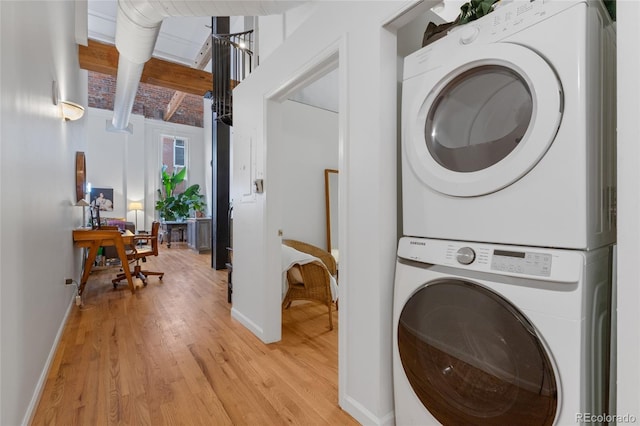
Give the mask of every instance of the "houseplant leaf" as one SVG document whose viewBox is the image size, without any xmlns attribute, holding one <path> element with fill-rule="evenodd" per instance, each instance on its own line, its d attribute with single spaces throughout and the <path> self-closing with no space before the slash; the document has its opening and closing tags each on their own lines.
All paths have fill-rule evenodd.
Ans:
<svg viewBox="0 0 640 426">
<path fill-rule="evenodd" d="M 174 193 L 176 187 L 185 180 L 186 174 L 186 166 L 176 173 L 168 174 L 166 165 L 163 166 L 161 173 L 164 192 L 160 189 L 157 190 L 158 196 L 155 207 L 164 221 L 171 221 L 182 220 L 190 215 L 191 211 L 198 211 L 202 212 L 206 206 L 204 199 L 204 195 L 200 194 L 200 187 L 197 183 L 188 187 L 182 192 L 178 194 Z"/>
</svg>

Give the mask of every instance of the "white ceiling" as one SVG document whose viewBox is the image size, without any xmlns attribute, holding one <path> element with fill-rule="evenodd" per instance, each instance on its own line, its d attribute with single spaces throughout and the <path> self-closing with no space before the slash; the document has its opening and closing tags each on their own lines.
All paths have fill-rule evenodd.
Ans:
<svg viewBox="0 0 640 426">
<path fill-rule="evenodd" d="M 158 58 L 191 66 L 203 45 L 210 35 L 211 17 L 169 17 L 163 21 L 153 55 Z M 117 0 L 88 0 L 88 38 L 110 44 L 115 44 L 115 35 L 117 8 Z"/>
<path fill-rule="evenodd" d="M 162 26 L 155 47 L 153 56 L 162 59 L 183 64 L 192 67 L 204 43 L 210 36 L 211 17 L 170 17 L 163 20 Z M 88 0 L 88 38 L 115 45 L 115 37 L 117 6 L 117 0 Z M 302 89 L 291 97 L 292 100 L 305 103 L 336 112 L 338 111 L 338 93 L 337 72 L 334 71 L 314 84 Z M 452 21 L 457 15 L 464 0 L 446 0 L 428 12 L 431 20 L 446 22 Z M 424 31 L 424 24 L 420 23 L 420 32 Z M 210 70 L 210 62 L 205 69 Z"/>
</svg>

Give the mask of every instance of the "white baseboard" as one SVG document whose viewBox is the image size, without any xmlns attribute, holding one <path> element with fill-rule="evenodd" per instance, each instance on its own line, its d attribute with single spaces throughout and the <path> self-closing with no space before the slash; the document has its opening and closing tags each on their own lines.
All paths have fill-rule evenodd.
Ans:
<svg viewBox="0 0 640 426">
<path fill-rule="evenodd" d="M 75 304 L 75 298 L 76 292 L 73 292 L 70 302 L 59 328 L 52 346 L 35 388 L 33 395 L 21 424 L 24 426 L 31 424 L 32 419 L 42 394 L 51 365 L 53 361 L 71 310 Z"/>
<path fill-rule="evenodd" d="M 393 411 L 389 412 L 381 417 L 377 416 L 357 401 L 346 395 L 341 403 L 341 408 L 353 417 L 360 423 L 363 425 L 390 426 L 395 426 L 395 412 Z"/>
<path fill-rule="evenodd" d="M 248 329 L 264 342 L 264 330 L 246 316 L 236 309 L 232 307 L 231 312 L 231 317 L 239 321 L 242 325 Z"/>
</svg>

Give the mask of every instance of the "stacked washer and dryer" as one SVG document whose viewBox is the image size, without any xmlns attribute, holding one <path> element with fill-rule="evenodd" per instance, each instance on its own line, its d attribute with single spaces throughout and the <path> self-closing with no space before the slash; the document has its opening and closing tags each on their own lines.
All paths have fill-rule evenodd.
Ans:
<svg viewBox="0 0 640 426">
<path fill-rule="evenodd" d="M 501 1 L 491 14 L 456 29 L 405 59 L 402 108 L 403 237 L 399 243 L 394 296 L 393 366 L 396 425 L 566 425 L 597 420 L 608 413 L 611 300 L 611 253 L 615 236 L 615 37 L 609 17 L 600 1 L 551 0 Z"/>
</svg>

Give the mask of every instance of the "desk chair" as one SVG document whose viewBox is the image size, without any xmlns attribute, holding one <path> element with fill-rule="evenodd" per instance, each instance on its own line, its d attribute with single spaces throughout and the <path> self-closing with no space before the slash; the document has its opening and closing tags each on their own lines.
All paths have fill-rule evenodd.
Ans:
<svg viewBox="0 0 640 426">
<path fill-rule="evenodd" d="M 135 261 L 134 271 L 131 271 L 131 276 L 140 278 L 145 286 L 147 285 L 147 277 L 150 275 L 158 275 L 160 280 L 162 280 L 164 273 L 145 270 L 141 270 L 140 261 L 146 262 L 146 256 L 158 256 L 158 238 L 160 223 L 155 220 L 152 224 L 151 234 L 137 235 L 133 237 L 134 243 L 127 252 L 127 258 L 130 264 Z M 120 273 L 112 281 L 114 288 L 118 285 L 118 283 L 126 278 L 125 273 Z M 138 246 L 137 241 L 146 241 L 148 245 Z M 125 265 L 122 267 L 129 267 Z"/>
</svg>

